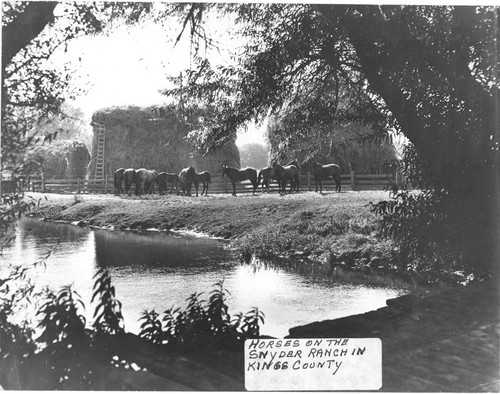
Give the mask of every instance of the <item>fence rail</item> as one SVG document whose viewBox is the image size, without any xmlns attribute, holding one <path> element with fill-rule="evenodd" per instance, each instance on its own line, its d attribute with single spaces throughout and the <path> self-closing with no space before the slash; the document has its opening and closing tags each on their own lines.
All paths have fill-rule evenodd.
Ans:
<svg viewBox="0 0 500 394">
<path fill-rule="evenodd" d="M 39 192 L 50 193 L 115 193 L 112 177 L 107 176 L 103 179 L 84 179 L 80 178 L 64 179 L 46 179 L 42 176 L 37 178 L 32 178 L 30 182 L 30 190 Z M 394 175 L 388 174 L 356 174 L 354 173 L 341 175 L 341 186 L 343 190 L 381 190 L 387 187 L 388 185 L 397 181 Z M 212 182 L 209 186 L 209 193 L 215 194 L 228 193 L 232 193 L 232 185 L 230 181 L 221 176 L 211 178 Z M 315 184 L 314 177 L 310 173 L 300 176 L 299 181 L 301 191 L 315 190 Z M 253 188 L 249 180 L 236 183 L 236 193 L 251 193 Z M 333 190 L 335 185 L 332 179 L 322 181 L 322 186 L 324 190 Z M 275 180 L 270 183 L 271 191 L 276 191 L 278 186 Z M 201 193 L 202 187 L 200 184 L 199 192 Z M 262 190 L 261 184 L 257 190 Z"/>
</svg>

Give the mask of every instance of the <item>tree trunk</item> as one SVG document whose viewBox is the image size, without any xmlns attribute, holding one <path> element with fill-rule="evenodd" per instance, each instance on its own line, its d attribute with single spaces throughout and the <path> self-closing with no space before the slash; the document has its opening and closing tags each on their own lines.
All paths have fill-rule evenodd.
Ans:
<svg viewBox="0 0 500 394">
<path fill-rule="evenodd" d="M 2 27 L 2 75 L 5 71 L 6 66 L 10 63 L 12 59 L 19 51 L 27 46 L 33 39 L 39 35 L 48 24 L 53 22 L 54 18 L 53 12 L 58 3 L 56 2 L 35 1 L 27 3 L 25 8 L 13 21 Z"/>
</svg>

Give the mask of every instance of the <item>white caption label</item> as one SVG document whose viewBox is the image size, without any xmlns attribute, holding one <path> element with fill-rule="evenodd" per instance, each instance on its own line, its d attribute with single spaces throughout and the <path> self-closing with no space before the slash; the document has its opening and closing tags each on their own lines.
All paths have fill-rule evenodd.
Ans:
<svg viewBox="0 0 500 394">
<path fill-rule="evenodd" d="M 344 390 L 379 390 L 382 386 L 382 344 L 379 338 L 316 338 L 314 339 L 254 339 L 245 341 L 245 386 L 247 390 L 255 391 Z"/>
</svg>

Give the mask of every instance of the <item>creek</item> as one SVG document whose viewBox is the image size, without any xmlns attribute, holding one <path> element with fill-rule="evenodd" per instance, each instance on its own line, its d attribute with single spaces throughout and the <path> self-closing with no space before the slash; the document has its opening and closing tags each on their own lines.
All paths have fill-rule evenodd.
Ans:
<svg viewBox="0 0 500 394">
<path fill-rule="evenodd" d="M 215 282 L 223 279 L 225 288 L 230 292 L 227 299 L 230 314 L 243 313 L 256 306 L 265 313 L 265 323 L 261 328 L 261 334 L 282 337 L 287 335 L 289 328 L 320 320 L 333 319 L 366 312 L 385 306 L 386 300 L 405 294 L 405 289 L 377 287 L 339 283 L 328 277 L 301 273 L 296 270 L 261 264 L 241 264 L 225 247 L 224 241 L 191 234 L 147 231 L 143 232 L 122 232 L 82 228 L 73 225 L 47 222 L 33 219 L 22 219 L 17 225 L 15 241 L 4 249 L 2 260 L 16 264 L 31 264 L 42 259 L 50 252 L 43 267 L 36 269 L 36 286 L 48 286 L 57 291 L 64 285 L 72 284 L 87 306 L 86 316 L 91 320 L 93 311 L 90 302 L 92 294 L 93 276 L 100 267 L 106 267 L 110 271 L 117 298 L 121 301 L 126 331 L 138 333 L 140 325 L 139 318 L 144 310 L 154 309 L 161 314 L 172 306 L 186 308 L 188 296 L 195 292 L 203 293 L 202 298 L 207 300 Z"/>
</svg>

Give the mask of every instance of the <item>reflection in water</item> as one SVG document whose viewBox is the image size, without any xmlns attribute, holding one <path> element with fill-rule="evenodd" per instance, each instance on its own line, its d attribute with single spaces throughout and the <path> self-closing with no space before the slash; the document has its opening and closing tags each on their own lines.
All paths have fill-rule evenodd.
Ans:
<svg viewBox="0 0 500 394">
<path fill-rule="evenodd" d="M 228 297 L 229 313 L 247 312 L 251 307 L 256 306 L 265 313 L 266 317 L 262 333 L 275 336 L 286 336 L 290 327 L 318 320 L 331 319 L 372 310 L 384 306 L 387 298 L 392 298 L 402 294 L 401 290 L 339 284 L 322 277 L 299 274 L 293 271 L 261 266 L 257 269 L 249 265 L 239 265 L 224 248 L 223 242 L 209 238 L 163 233 L 150 233 L 114 232 L 84 229 L 74 226 L 30 220 L 22 220 L 15 244 L 3 253 L 6 261 L 29 264 L 41 258 L 45 253 L 57 244 L 56 251 L 47 259 L 46 270 L 40 274 L 37 283 L 57 289 L 72 282 L 87 306 L 87 315 L 90 321 L 93 312 L 90 303 L 94 272 L 100 267 L 107 267 L 110 271 L 118 299 L 122 302 L 127 331 L 137 332 L 139 328 L 138 318 L 145 309 L 153 309 L 161 313 L 173 305 L 183 307 L 187 305 L 186 298 L 194 292 L 203 292 L 203 298 L 207 299 L 214 283 L 222 279 L 230 293 Z"/>
<path fill-rule="evenodd" d="M 176 268 L 211 265 L 229 262 L 230 256 L 224 251 L 222 242 L 210 238 L 173 234 L 161 232 L 112 232 L 100 230 L 95 232 L 96 259 L 99 265 L 110 267 L 129 266 L 171 267 Z"/>
</svg>

